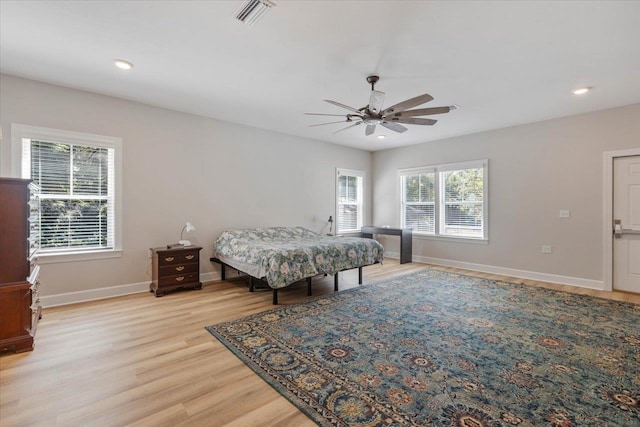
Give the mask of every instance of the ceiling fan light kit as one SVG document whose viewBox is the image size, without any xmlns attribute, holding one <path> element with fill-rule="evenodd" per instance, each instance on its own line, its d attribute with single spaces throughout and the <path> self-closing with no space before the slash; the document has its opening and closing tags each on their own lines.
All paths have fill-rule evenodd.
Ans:
<svg viewBox="0 0 640 427">
<path fill-rule="evenodd" d="M 311 127 L 348 122 L 354 123 L 333 133 L 334 134 L 365 123 L 365 135 L 369 136 L 375 133 L 376 126 L 380 125 L 399 134 L 409 130 L 400 124 L 423 125 L 434 125 L 438 120 L 426 118 L 419 118 L 415 116 L 424 116 L 447 113 L 460 107 L 455 104 L 450 106 L 426 108 L 410 110 L 410 109 L 433 100 L 431 95 L 425 94 L 406 100 L 387 108 L 383 109 L 385 93 L 375 90 L 375 85 L 379 80 L 379 76 L 371 75 L 365 79 L 371 86 L 371 92 L 369 102 L 366 106 L 359 109 L 331 100 L 324 101 L 352 112 L 348 114 L 303 113 L 307 115 L 330 116 L 345 117 L 345 120 L 310 125 Z"/>
</svg>

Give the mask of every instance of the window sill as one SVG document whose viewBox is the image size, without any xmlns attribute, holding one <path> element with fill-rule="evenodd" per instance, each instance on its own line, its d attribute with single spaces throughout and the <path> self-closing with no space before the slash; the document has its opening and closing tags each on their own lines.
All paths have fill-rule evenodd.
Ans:
<svg viewBox="0 0 640 427">
<path fill-rule="evenodd" d="M 457 237 L 427 235 L 414 233 L 412 235 L 414 239 L 425 240 L 432 240 L 439 241 L 460 243 L 479 244 L 488 244 L 490 240 L 482 238 Z"/>
<path fill-rule="evenodd" d="M 343 231 L 336 233 L 336 236 L 340 236 L 351 237 L 355 236 L 356 237 L 360 237 L 361 233 L 362 232 L 358 229 L 359 230 Z"/>
<path fill-rule="evenodd" d="M 39 264 L 48 264 L 83 261 L 113 258 L 118 258 L 122 256 L 122 249 L 118 249 L 114 250 L 86 251 L 58 253 L 38 253 L 37 257 Z"/>
</svg>

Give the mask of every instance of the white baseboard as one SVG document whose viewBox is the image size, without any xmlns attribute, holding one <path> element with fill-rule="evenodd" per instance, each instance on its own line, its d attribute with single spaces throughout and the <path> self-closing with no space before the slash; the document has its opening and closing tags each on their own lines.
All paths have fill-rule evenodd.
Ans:
<svg viewBox="0 0 640 427">
<path fill-rule="evenodd" d="M 565 276 L 507 268 L 466 262 L 414 255 L 413 259 L 418 262 L 464 269 L 507 276 L 541 281 L 599 290 L 604 290 L 604 282 L 595 280 Z M 97 300 L 139 293 L 148 292 L 150 281 L 72 292 L 39 297 L 43 307 L 52 307 Z M 204 283 L 220 280 L 220 274 L 216 272 L 200 273 L 200 281 Z M 385 258 L 399 259 L 399 253 L 385 251 Z"/>
<path fill-rule="evenodd" d="M 580 278 L 544 273 L 480 264 L 451 260 L 413 255 L 413 260 L 419 262 L 443 266 L 465 269 L 482 272 L 520 278 L 573 286 L 598 290 L 604 290 L 604 281 Z M 385 251 L 385 258 L 399 259 L 399 253 Z"/>
<path fill-rule="evenodd" d="M 57 294 L 45 296 L 40 296 L 41 304 L 44 308 L 66 305 L 103 299 L 139 293 L 149 292 L 149 287 L 151 280 L 148 281 L 114 286 L 80 291 Z M 220 280 L 220 276 L 217 272 L 200 273 L 200 281 L 204 283 L 213 281 Z"/>
</svg>

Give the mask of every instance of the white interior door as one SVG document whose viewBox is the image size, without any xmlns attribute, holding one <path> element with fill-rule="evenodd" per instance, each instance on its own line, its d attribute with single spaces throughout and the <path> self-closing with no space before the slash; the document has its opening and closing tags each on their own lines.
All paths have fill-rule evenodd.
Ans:
<svg viewBox="0 0 640 427">
<path fill-rule="evenodd" d="M 640 156 L 614 157 L 613 194 L 614 233 L 613 252 L 613 288 L 619 290 L 640 293 Z"/>
</svg>

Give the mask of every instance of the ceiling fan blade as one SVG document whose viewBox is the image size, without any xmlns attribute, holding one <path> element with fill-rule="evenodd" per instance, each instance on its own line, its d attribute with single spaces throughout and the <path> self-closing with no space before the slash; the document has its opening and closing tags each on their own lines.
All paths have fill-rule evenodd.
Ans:
<svg viewBox="0 0 640 427">
<path fill-rule="evenodd" d="M 394 105 L 388 108 L 383 111 L 382 115 L 387 115 L 393 113 L 397 113 L 433 100 L 433 97 L 428 94 L 424 94 L 404 101 Z"/>
<path fill-rule="evenodd" d="M 341 129 L 335 132 L 332 133 L 335 134 L 336 134 L 343 131 L 353 127 L 356 126 L 360 125 L 362 122 L 360 121 Z"/>
<path fill-rule="evenodd" d="M 382 108 L 385 96 L 385 93 L 380 91 L 372 90 L 368 107 L 370 111 L 374 113 L 374 114 L 378 114 Z"/>
<path fill-rule="evenodd" d="M 324 116 L 330 116 L 341 117 L 345 117 L 345 115 L 343 114 L 334 114 L 316 113 L 302 113 L 306 115 Z"/>
<path fill-rule="evenodd" d="M 401 125 L 394 122 L 381 122 L 381 125 L 386 128 L 399 133 L 402 133 L 408 130 L 407 128 Z"/>
<path fill-rule="evenodd" d="M 366 126 L 365 135 L 367 136 L 371 135 L 375 132 L 376 126 L 375 124 L 370 124 Z"/>
<path fill-rule="evenodd" d="M 342 120 L 340 121 L 330 122 L 317 124 L 311 125 L 308 127 L 313 127 L 326 125 L 330 124 L 343 123 L 348 122 L 348 120 Z"/>
<path fill-rule="evenodd" d="M 438 120 L 425 118 L 403 117 L 394 117 L 391 122 L 392 123 L 400 123 L 420 125 L 434 125 L 437 121 Z"/>
<path fill-rule="evenodd" d="M 453 108 L 447 106 L 445 107 L 439 107 L 427 108 L 411 110 L 407 110 L 395 113 L 390 113 L 392 114 L 386 116 L 387 119 L 395 117 L 403 117 L 422 116 L 429 115 L 442 114 L 450 112 Z"/>
<path fill-rule="evenodd" d="M 355 113 L 359 114 L 362 112 L 359 110 L 354 108 L 340 103 L 335 101 L 329 100 L 324 100 L 324 101 L 342 108 L 346 109 Z"/>
</svg>

